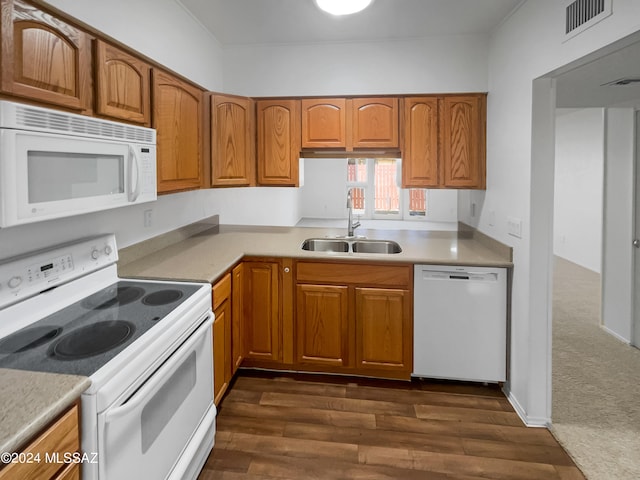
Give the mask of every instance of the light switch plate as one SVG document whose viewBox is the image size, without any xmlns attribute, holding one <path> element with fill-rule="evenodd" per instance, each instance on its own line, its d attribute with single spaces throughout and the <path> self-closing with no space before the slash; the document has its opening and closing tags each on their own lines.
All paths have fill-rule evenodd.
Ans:
<svg viewBox="0 0 640 480">
<path fill-rule="evenodd" d="M 510 235 L 518 238 L 522 238 L 522 220 L 518 218 L 512 217 L 507 217 L 507 233 Z"/>
</svg>

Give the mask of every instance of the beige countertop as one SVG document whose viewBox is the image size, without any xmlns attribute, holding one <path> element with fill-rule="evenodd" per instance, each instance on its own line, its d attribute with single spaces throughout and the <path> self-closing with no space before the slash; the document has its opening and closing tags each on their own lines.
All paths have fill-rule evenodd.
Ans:
<svg viewBox="0 0 640 480">
<path fill-rule="evenodd" d="M 90 386 L 90 380 L 86 377 L 7 369 L 0 369 L 0 437 L 0 453 L 10 453 L 17 452 L 53 420 L 78 399 L 83 391 Z"/>
<path fill-rule="evenodd" d="M 403 251 L 398 254 L 333 253 L 304 251 L 300 248 L 305 239 L 342 236 L 345 229 L 331 228 L 236 226 L 221 225 L 181 239 L 159 249 L 146 242 L 122 250 L 118 270 L 119 276 L 144 278 L 195 281 L 212 283 L 245 256 L 276 257 L 349 261 L 367 261 L 424 264 L 512 267 L 511 249 L 483 235 L 472 232 L 357 229 L 357 235 L 372 239 L 394 240 L 401 245 Z"/>
</svg>

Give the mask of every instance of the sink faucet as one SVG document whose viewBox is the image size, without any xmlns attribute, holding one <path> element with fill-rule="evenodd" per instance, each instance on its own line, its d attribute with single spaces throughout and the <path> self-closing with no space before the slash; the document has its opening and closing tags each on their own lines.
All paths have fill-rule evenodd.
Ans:
<svg viewBox="0 0 640 480">
<path fill-rule="evenodd" d="M 359 221 L 353 222 L 353 212 L 352 189 L 348 190 L 347 198 L 348 220 L 347 237 L 354 237 L 354 230 L 361 225 Z"/>
</svg>

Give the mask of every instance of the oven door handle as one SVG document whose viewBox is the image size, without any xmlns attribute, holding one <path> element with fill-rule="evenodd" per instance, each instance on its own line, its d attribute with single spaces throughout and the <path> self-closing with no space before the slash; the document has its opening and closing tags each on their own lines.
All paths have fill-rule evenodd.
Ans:
<svg viewBox="0 0 640 480">
<path fill-rule="evenodd" d="M 133 396 L 129 397 L 122 405 L 107 412 L 105 416 L 105 426 L 127 415 L 136 409 L 147 399 L 153 396 L 163 385 L 167 377 L 166 373 L 170 372 L 182 362 L 188 355 L 194 345 L 200 340 L 201 336 L 207 334 L 213 322 L 213 315 L 209 314 L 208 318 L 198 328 L 178 349 L 180 352 L 174 352 L 165 363 L 161 365 L 151 378 L 138 389 Z"/>
</svg>

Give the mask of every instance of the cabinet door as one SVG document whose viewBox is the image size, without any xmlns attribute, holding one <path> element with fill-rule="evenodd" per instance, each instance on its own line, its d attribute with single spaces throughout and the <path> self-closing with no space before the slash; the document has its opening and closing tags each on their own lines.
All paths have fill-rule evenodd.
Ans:
<svg viewBox="0 0 640 480">
<path fill-rule="evenodd" d="M 151 125 L 150 98 L 150 65 L 135 57 L 123 51 L 100 40 L 95 40 L 96 106 L 96 112 L 101 115 L 137 123 L 147 126 Z"/>
<path fill-rule="evenodd" d="M 279 286 L 279 262 L 243 262 L 243 267 L 245 279 L 244 304 L 245 354 L 247 359 L 253 359 L 279 362 L 282 358 L 281 349 L 280 297 Z"/>
<path fill-rule="evenodd" d="M 165 72 L 153 69 L 153 114 L 152 125 L 157 131 L 157 160 L 158 192 L 163 193 L 200 188 L 203 181 L 202 148 L 202 107 L 203 91 Z"/>
<path fill-rule="evenodd" d="M 438 163 L 438 97 L 408 97 L 404 98 L 403 113 L 404 128 L 403 133 L 402 162 L 402 184 L 404 188 L 410 187 L 427 188 L 436 187 L 440 185 Z"/>
<path fill-rule="evenodd" d="M 361 372 L 372 371 L 393 371 L 404 372 L 409 376 L 412 369 L 412 331 L 411 298 L 410 291 L 398 289 L 356 288 L 356 353 L 357 367 Z"/>
<path fill-rule="evenodd" d="M 444 97 L 442 101 L 441 118 L 442 144 L 442 151 L 444 187 L 485 189 L 485 110 L 486 96 L 458 96 Z"/>
<path fill-rule="evenodd" d="M 352 101 L 352 146 L 355 148 L 398 148 L 398 129 L 399 123 L 398 102 L 398 98 L 354 98 Z"/>
<path fill-rule="evenodd" d="M 297 318 L 296 327 L 297 349 L 296 358 L 299 364 L 308 364 L 338 366 L 344 367 L 348 365 L 349 351 L 348 306 L 348 286 L 307 285 L 302 284 L 297 286 Z"/>
<path fill-rule="evenodd" d="M 13 95 L 81 111 L 91 110 L 91 56 L 89 36 L 84 32 L 45 12 L 20 0 L 4 0 L 2 4 L 2 29 L 1 33 L 2 51 L 2 91 Z"/>
<path fill-rule="evenodd" d="M 303 99 L 301 103 L 302 113 L 302 148 L 345 148 L 347 145 L 347 129 L 346 106 L 346 99 L 342 98 L 334 98 L 332 99 Z"/>
<path fill-rule="evenodd" d="M 231 300 L 226 298 L 214 312 L 215 318 L 213 325 L 214 387 L 214 401 L 217 406 L 228 387 L 231 377 Z"/>
<path fill-rule="evenodd" d="M 251 98 L 219 95 L 212 95 L 211 100 L 212 178 L 212 186 L 244 186 L 255 185 L 254 120 L 254 105 Z"/>
<path fill-rule="evenodd" d="M 244 274 L 243 263 L 233 268 L 232 275 L 232 362 L 231 367 L 233 376 L 242 363 L 245 354 L 244 345 L 244 312 L 243 308 L 244 302 Z"/>
<path fill-rule="evenodd" d="M 263 100 L 257 102 L 257 115 L 258 131 L 257 135 L 258 147 L 258 184 L 263 185 L 297 186 L 299 182 L 300 132 L 300 100 Z"/>
</svg>

